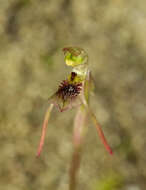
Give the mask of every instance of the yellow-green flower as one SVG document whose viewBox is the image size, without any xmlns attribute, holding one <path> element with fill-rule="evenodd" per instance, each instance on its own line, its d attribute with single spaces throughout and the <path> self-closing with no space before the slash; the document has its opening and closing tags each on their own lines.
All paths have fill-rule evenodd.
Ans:
<svg viewBox="0 0 146 190">
<path fill-rule="evenodd" d="M 43 125 L 42 134 L 38 151 L 38 156 L 39 156 L 43 146 L 46 130 L 51 111 L 55 105 L 61 112 L 71 108 L 76 107 L 78 106 L 79 110 L 78 115 L 80 115 L 80 117 L 77 116 L 75 120 L 76 120 L 75 125 L 77 126 L 75 130 L 75 140 L 74 144 L 78 144 L 78 146 L 81 142 L 82 131 L 84 127 L 79 126 L 81 122 L 83 125 L 84 121 L 82 121 L 86 118 L 86 114 L 91 118 L 95 126 L 99 136 L 105 147 L 107 151 L 111 154 L 112 154 L 112 150 L 108 144 L 101 127 L 98 123 L 95 115 L 89 106 L 89 96 L 92 89 L 92 86 L 93 80 L 91 76 L 91 73 L 88 67 L 88 58 L 87 54 L 82 48 L 72 47 L 67 47 L 63 49 L 66 65 L 70 66 L 73 68 L 71 73 L 67 78 L 67 79 L 61 82 L 57 90 L 49 99 L 50 106 L 47 111 L 45 117 Z"/>
</svg>

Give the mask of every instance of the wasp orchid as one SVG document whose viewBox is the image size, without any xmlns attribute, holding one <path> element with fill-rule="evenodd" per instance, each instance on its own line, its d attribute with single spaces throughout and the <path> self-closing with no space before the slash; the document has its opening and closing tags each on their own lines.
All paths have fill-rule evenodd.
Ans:
<svg viewBox="0 0 146 190">
<path fill-rule="evenodd" d="M 82 48 L 74 47 L 67 47 L 63 49 L 65 62 L 67 66 L 73 67 L 71 72 L 66 79 L 61 82 L 57 90 L 48 100 L 50 105 L 46 113 L 44 120 L 42 129 L 42 133 L 40 143 L 38 148 L 37 157 L 41 153 L 44 142 L 46 131 L 47 126 L 50 116 L 53 107 L 57 107 L 60 112 L 76 107 L 78 110 L 74 122 L 74 128 L 73 141 L 75 148 L 73 156 L 72 163 L 70 171 L 70 190 L 75 189 L 76 179 L 76 174 L 80 164 L 80 158 L 81 146 L 83 139 L 85 122 L 87 117 L 90 117 L 95 126 L 99 136 L 107 151 L 112 155 L 112 150 L 107 142 L 101 127 L 97 121 L 96 117 L 89 105 L 89 100 L 90 94 L 93 89 L 93 79 L 91 75 L 91 71 L 89 70 L 88 63 L 88 56 L 86 52 Z"/>
</svg>

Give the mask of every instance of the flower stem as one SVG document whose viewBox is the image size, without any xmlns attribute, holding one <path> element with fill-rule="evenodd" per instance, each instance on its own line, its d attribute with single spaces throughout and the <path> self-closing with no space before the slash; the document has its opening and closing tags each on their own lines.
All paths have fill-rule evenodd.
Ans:
<svg viewBox="0 0 146 190">
<path fill-rule="evenodd" d="M 85 127 L 87 115 L 86 111 L 81 105 L 78 109 L 74 122 L 74 132 L 73 136 L 74 152 L 73 152 L 71 165 L 70 172 L 70 177 L 69 190 L 74 190 L 76 189 L 78 173 L 80 166 L 81 159 L 82 153 L 82 148 L 85 132 Z"/>
<path fill-rule="evenodd" d="M 76 189 L 77 181 L 77 175 L 80 167 L 81 157 L 81 147 L 77 147 L 79 148 L 75 148 L 75 149 L 72 156 L 72 161 L 70 171 L 70 177 L 69 190 L 74 190 Z"/>
</svg>

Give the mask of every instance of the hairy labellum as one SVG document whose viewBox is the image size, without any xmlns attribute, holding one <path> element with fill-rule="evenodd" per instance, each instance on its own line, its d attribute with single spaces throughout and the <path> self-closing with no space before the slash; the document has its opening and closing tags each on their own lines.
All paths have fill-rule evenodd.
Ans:
<svg viewBox="0 0 146 190">
<path fill-rule="evenodd" d="M 68 99 L 72 99 L 76 97 L 76 96 L 80 94 L 82 83 L 71 83 L 67 80 L 64 80 L 60 85 L 58 91 L 57 90 L 56 95 L 64 101 Z"/>
</svg>

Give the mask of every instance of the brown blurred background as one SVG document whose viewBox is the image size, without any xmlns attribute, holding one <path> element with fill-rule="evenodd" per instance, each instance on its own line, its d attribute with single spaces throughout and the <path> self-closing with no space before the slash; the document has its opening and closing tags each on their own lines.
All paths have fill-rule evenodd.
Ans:
<svg viewBox="0 0 146 190">
<path fill-rule="evenodd" d="M 42 155 L 38 160 L 35 156 L 41 133 L 41 126 L 47 104 L 47 99 L 56 89 L 61 80 L 65 79 L 66 75 L 70 70 L 65 66 L 61 49 L 66 46 L 78 46 L 84 48 L 89 54 L 90 67 L 96 82 L 96 92 L 91 101 L 92 106 L 114 151 L 114 156 L 109 156 L 100 141 L 92 124 L 88 123 L 88 130 L 84 146 L 81 168 L 79 174 L 79 179 L 78 190 L 146 190 L 146 184 L 146 95 L 146 1 L 130 0 L 128 1 L 120 0 L 6 0 L 0 0 L 0 190 L 68 190 L 68 171 L 70 166 L 71 156 L 73 151 L 72 140 L 72 129 L 73 119 L 76 111 L 75 109 L 62 113 L 54 111 L 49 123 L 45 145 Z"/>
</svg>

